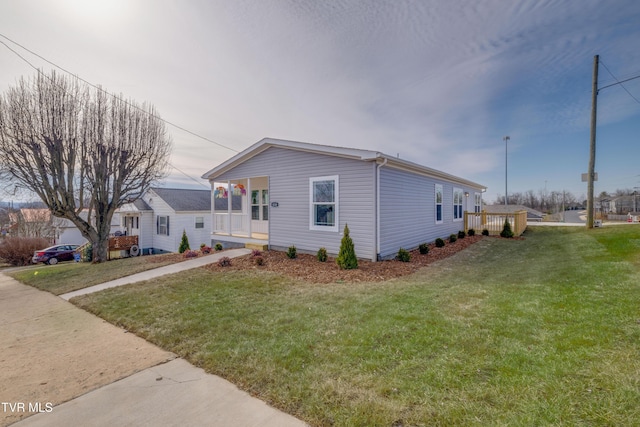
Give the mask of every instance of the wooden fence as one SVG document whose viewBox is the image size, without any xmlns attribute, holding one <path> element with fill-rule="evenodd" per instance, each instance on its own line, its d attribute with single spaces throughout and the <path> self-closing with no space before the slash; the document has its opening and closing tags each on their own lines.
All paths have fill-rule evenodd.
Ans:
<svg viewBox="0 0 640 427">
<path fill-rule="evenodd" d="M 465 212 L 464 218 L 465 226 L 465 233 L 470 229 L 474 229 L 477 234 L 481 233 L 484 229 L 488 230 L 490 235 L 499 235 L 503 229 L 505 220 L 509 221 L 513 232 L 515 236 L 520 236 L 526 230 L 527 224 L 527 211 L 523 210 L 512 213 L 494 213 L 483 211 L 479 213 L 469 212 Z"/>
</svg>

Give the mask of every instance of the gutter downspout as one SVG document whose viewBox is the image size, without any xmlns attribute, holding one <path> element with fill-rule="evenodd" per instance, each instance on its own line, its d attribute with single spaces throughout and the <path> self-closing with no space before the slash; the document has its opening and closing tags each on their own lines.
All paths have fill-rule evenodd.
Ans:
<svg viewBox="0 0 640 427">
<path fill-rule="evenodd" d="M 386 157 L 383 162 L 377 165 L 376 170 L 376 192 L 377 190 L 376 199 L 376 261 L 378 261 L 380 256 L 380 194 L 380 169 L 387 164 L 388 160 Z"/>
</svg>

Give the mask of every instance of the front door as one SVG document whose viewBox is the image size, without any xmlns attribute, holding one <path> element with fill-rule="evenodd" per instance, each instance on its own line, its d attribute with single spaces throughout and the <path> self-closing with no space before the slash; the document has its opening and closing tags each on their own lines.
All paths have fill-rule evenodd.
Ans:
<svg viewBox="0 0 640 427">
<path fill-rule="evenodd" d="M 269 198 L 268 189 L 252 189 L 251 194 L 251 229 L 252 233 L 268 234 L 269 205 Z"/>
</svg>

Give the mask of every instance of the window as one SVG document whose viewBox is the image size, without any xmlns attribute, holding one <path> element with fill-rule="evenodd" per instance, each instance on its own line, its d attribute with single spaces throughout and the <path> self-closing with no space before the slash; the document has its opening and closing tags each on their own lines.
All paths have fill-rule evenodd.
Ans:
<svg viewBox="0 0 640 427">
<path fill-rule="evenodd" d="M 198 229 L 203 229 L 204 227 L 204 217 L 196 217 L 195 220 L 195 228 Z"/>
<path fill-rule="evenodd" d="M 157 216 L 157 234 L 160 235 L 169 235 L 169 217 L 167 216 Z"/>
<path fill-rule="evenodd" d="M 435 213 L 435 217 L 436 223 L 443 223 L 443 186 L 440 184 L 435 184 L 435 207 L 436 205 Z"/>
<path fill-rule="evenodd" d="M 474 212 L 476 213 L 480 213 L 482 209 L 482 197 L 481 193 L 475 193 L 474 196 L 474 201 L 475 199 L 474 206 Z"/>
<path fill-rule="evenodd" d="M 252 220 L 261 220 L 268 221 L 268 207 L 269 201 L 268 190 L 252 190 L 251 195 L 251 214 Z"/>
<path fill-rule="evenodd" d="M 454 220 L 462 220 L 463 216 L 463 203 L 464 195 L 463 190 L 458 188 L 453 188 L 453 198 L 454 216 Z"/>
<path fill-rule="evenodd" d="M 310 178 L 310 230 L 333 231 L 338 231 L 338 176 L 328 176 L 324 177 Z"/>
</svg>

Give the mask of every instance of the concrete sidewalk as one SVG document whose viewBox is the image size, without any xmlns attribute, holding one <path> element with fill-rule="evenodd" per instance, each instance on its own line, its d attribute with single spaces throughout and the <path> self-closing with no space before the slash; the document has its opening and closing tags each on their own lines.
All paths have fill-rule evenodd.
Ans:
<svg viewBox="0 0 640 427">
<path fill-rule="evenodd" d="M 79 290 L 63 294 L 59 296 L 67 301 L 76 296 L 97 292 L 106 289 L 147 280 L 199 267 L 216 262 L 223 257 L 233 258 L 251 253 L 250 249 L 241 248 L 239 249 L 234 249 L 181 262 L 149 270 L 121 278 Z"/>
<path fill-rule="evenodd" d="M 224 379 L 206 373 L 201 369 L 194 367 L 182 359 L 176 360 L 148 369 L 84 395 L 54 408 L 50 413 L 39 413 L 14 425 L 17 427 L 86 426 L 103 427 L 126 426 L 223 426 L 246 427 L 301 427 L 306 425 L 298 419 L 278 411 L 259 400 L 252 397 Z"/>
<path fill-rule="evenodd" d="M 272 407 L 242 391 L 224 379 L 210 374 L 138 337 L 64 301 L 75 296 L 149 279 L 209 264 L 224 256 L 233 257 L 250 253 L 249 249 L 238 249 L 158 268 L 67 294 L 63 299 L 20 283 L 0 273 L 0 401 L 8 404 L 0 406 L 0 426 L 12 425 L 20 427 L 85 425 L 98 426 L 175 426 L 304 427 L 305 423 Z"/>
</svg>

